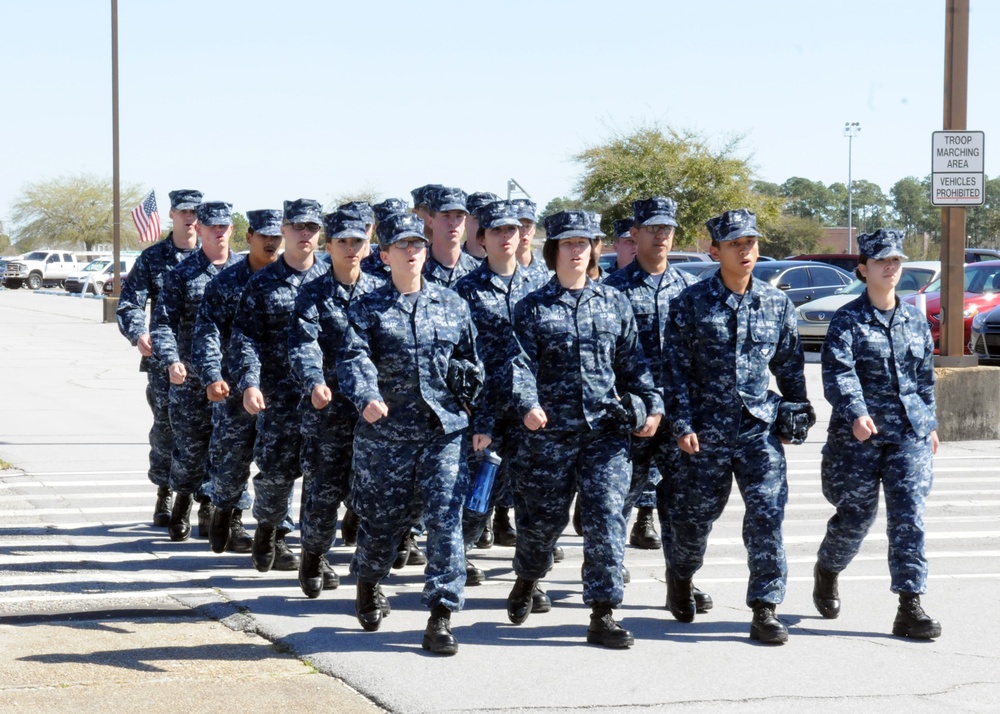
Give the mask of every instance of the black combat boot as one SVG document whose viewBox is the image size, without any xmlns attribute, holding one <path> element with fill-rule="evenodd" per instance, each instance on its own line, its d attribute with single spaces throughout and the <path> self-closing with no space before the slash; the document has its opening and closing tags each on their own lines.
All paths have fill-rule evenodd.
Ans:
<svg viewBox="0 0 1000 714">
<path fill-rule="evenodd" d="M 698 614 L 702 614 L 706 613 L 713 608 L 714 604 L 712 597 L 692 584 L 692 591 L 696 606 L 696 611 Z"/>
<path fill-rule="evenodd" d="M 495 545 L 507 547 L 514 547 L 516 544 L 516 531 L 513 526 L 510 519 L 510 512 L 508 508 L 500 506 L 496 506 L 494 510 L 493 524 L 494 540 Z"/>
<path fill-rule="evenodd" d="M 357 582 L 356 609 L 356 617 L 365 631 L 375 631 L 379 629 L 383 616 L 383 612 L 378 603 L 378 584 L 370 581 L 363 580 L 359 578 Z"/>
<path fill-rule="evenodd" d="M 655 527 L 652 507 L 639 507 L 637 510 L 637 516 L 630 533 L 630 544 L 636 548 L 650 550 L 658 550 L 663 546 Z"/>
<path fill-rule="evenodd" d="M 160 486 L 157 490 L 157 497 L 154 508 L 153 525 L 159 527 L 165 527 L 169 525 L 172 509 L 172 494 L 168 486 Z"/>
<path fill-rule="evenodd" d="M 477 567 L 466 559 L 465 571 L 466 573 L 466 586 L 473 586 L 482 584 L 485 580 L 485 574 L 483 570 Z"/>
<path fill-rule="evenodd" d="M 776 617 L 774 604 L 761 602 L 754 602 L 753 607 L 753 616 L 750 628 L 750 639 L 759 641 L 763 644 L 784 644 L 788 638 L 788 631 L 784 624 Z"/>
<path fill-rule="evenodd" d="M 590 624 L 587 631 L 587 643 L 596 644 L 615 649 L 625 649 L 630 647 L 635 643 L 632 633 L 622 627 L 614 620 L 612 606 L 605 604 L 594 604 L 590 620 Z"/>
<path fill-rule="evenodd" d="M 513 624 L 522 624 L 527 618 L 531 611 L 533 595 L 537 581 L 529 580 L 517 577 L 514 585 L 507 599 L 507 611 L 508 617 Z"/>
<path fill-rule="evenodd" d="M 551 601 L 546 592 L 541 589 L 536 583 L 531 596 L 531 613 L 545 613 L 550 611 L 552 607 Z"/>
<path fill-rule="evenodd" d="M 557 545 L 553 547 L 552 552 L 553 562 L 555 563 L 562 562 L 565 558 L 565 553 L 564 549 L 560 546 Z"/>
<path fill-rule="evenodd" d="M 693 621 L 697 608 L 692 589 L 692 582 L 690 578 L 682 579 L 674 576 L 669 568 L 666 570 L 667 590 L 666 606 L 678 621 L 688 623 Z"/>
<path fill-rule="evenodd" d="M 275 527 L 258 523 L 254 536 L 252 551 L 252 557 L 255 568 L 260 572 L 266 572 L 270 571 L 274 563 L 276 546 L 276 536 Z"/>
<path fill-rule="evenodd" d="M 299 564 L 298 556 L 294 554 L 285 541 L 285 538 L 289 531 L 282 529 L 278 529 L 275 540 L 275 554 L 274 561 L 272 565 L 273 569 L 280 571 L 294 571 L 298 570 Z"/>
<path fill-rule="evenodd" d="M 348 547 L 356 547 L 359 527 L 359 517 L 352 509 L 347 508 L 344 514 L 341 525 L 341 532 L 344 545 Z"/>
<path fill-rule="evenodd" d="M 907 593 L 899 593 L 899 604 L 892 631 L 893 635 L 918 639 L 934 639 L 941 636 L 942 631 L 941 624 L 926 614 L 921 605 L 919 594 Z"/>
<path fill-rule="evenodd" d="M 324 586 L 322 574 L 320 568 L 320 562 L 321 556 L 317 554 L 311 553 L 303 549 L 298 570 L 298 580 L 303 593 L 310 598 L 317 598 L 321 593 Z"/>
<path fill-rule="evenodd" d="M 169 536 L 172 541 L 183 541 L 188 539 L 191 533 L 190 520 L 190 513 L 193 499 L 191 494 L 176 494 L 168 526 L 168 532 Z"/>
<path fill-rule="evenodd" d="M 387 598 L 381 588 L 380 583 L 376 588 L 375 598 L 377 606 L 381 612 L 383 617 L 385 617 L 391 614 L 391 607 Z"/>
<path fill-rule="evenodd" d="M 630 573 L 627 567 L 623 565 L 621 569 L 623 584 L 629 584 L 631 580 Z"/>
<path fill-rule="evenodd" d="M 214 512 L 212 518 L 209 533 L 210 546 L 212 551 L 216 553 L 223 553 L 228 547 L 232 528 L 233 510 L 217 508 Z"/>
<path fill-rule="evenodd" d="M 211 525 L 214 512 L 214 505 L 209 501 L 204 501 L 200 503 L 197 515 L 198 523 L 198 538 L 205 539 L 209 539 L 210 535 Z"/>
<path fill-rule="evenodd" d="M 813 601 L 817 610 L 825 619 L 836 619 L 840 611 L 840 602 L 838 588 L 838 574 L 825 569 L 817 562 L 814 567 L 814 578 Z"/>
<path fill-rule="evenodd" d="M 422 648 L 436 654 L 452 655 L 458 651 L 458 643 L 451 631 L 450 622 L 450 611 L 441 604 L 432 609 L 423 637 Z"/>
<path fill-rule="evenodd" d="M 244 527 L 242 520 L 242 509 L 233 509 L 228 544 L 225 549 L 229 552 L 238 553 L 250 553 L 252 548 L 253 539 L 247 532 Z"/>
<path fill-rule="evenodd" d="M 426 565 L 427 561 L 426 557 L 417 545 L 416 542 L 415 536 L 411 533 L 408 540 L 408 551 L 406 565 L 415 566 Z"/>
<path fill-rule="evenodd" d="M 491 522 L 493 515 L 493 509 L 490 509 L 486 515 L 486 522 L 481 534 L 474 544 L 476 548 L 483 549 L 487 549 L 491 548 L 494 542 L 494 533 L 491 526 Z"/>
<path fill-rule="evenodd" d="M 323 590 L 332 590 L 338 588 L 340 583 L 340 578 L 328 561 L 326 553 L 320 557 L 320 571 L 322 576 L 323 586 Z"/>
<path fill-rule="evenodd" d="M 407 563 L 410 551 L 409 542 L 411 534 L 408 530 L 403 536 L 398 547 L 395 559 L 392 565 L 392 569 L 402 569 Z"/>
</svg>

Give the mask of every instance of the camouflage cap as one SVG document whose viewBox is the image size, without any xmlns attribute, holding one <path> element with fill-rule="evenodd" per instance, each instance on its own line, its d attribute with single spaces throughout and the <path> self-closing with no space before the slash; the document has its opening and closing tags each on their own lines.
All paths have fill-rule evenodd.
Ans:
<svg viewBox="0 0 1000 714">
<path fill-rule="evenodd" d="M 763 235 L 757 231 L 756 220 L 756 215 L 747 209 L 734 209 L 708 220 L 705 224 L 713 241 L 720 242 L 726 242 L 749 236 L 758 237 Z"/>
<path fill-rule="evenodd" d="M 380 222 L 394 214 L 409 213 L 409 208 L 408 204 L 404 199 L 394 198 L 389 198 L 373 206 L 373 211 L 376 221 Z"/>
<path fill-rule="evenodd" d="M 858 236 L 857 242 L 859 254 L 871 260 L 880 260 L 893 257 L 907 258 L 902 249 L 905 236 L 905 232 L 894 229 L 880 229 L 871 234 L 862 234 Z"/>
<path fill-rule="evenodd" d="M 537 205 L 529 199 L 524 198 L 512 199 L 513 204 L 518 207 L 519 215 L 519 219 L 527 219 L 534 223 L 537 223 Z"/>
<path fill-rule="evenodd" d="M 232 204 L 220 201 L 201 202 L 196 209 L 199 223 L 208 226 L 221 226 L 233 224 L 232 215 Z"/>
<path fill-rule="evenodd" d="M 292 201 L 284 201 L 284 220 L 289 223 L 314 223 L 321 226 L 323 221 L 322 206 L 317 200 L 300 198 Z"/>
<path fill-rule="evenodd" d="M 195 190 L 182 189 L 169 192 L 169 196 L 171 204 L 170 208 L 173 210 L 195 210 L 202 201 L 203 197 L 202 192 Z"/>
<path fill-rule="evenodd" d="M 419 238 L 426 243 L 427 241 L 424 232 L 424 221 L 414 214 L 406 213 L 404 214 L 392 214 L 378 224 L 376 230 L 380 247 L 384 249 L 405 238 Z"/>
<path fill-rule="evenodd" d="M 467 194 L 459 188 L 449 187 L 442 187 L 432 193 L 429 197 L 428 209 L 433 213 L 447 211 L 462 211 L 468 213 L 467 202 Z"/>
<path fill-rule="evenodd" d="M 500 196 L 489 192 L 477 192 L 468 195 L 466 205 L 468 212 L 478 219 L 480 210 L 490 204 L 501 200 Z"/>
<path fill-rule="evenodd" d="M 604 237 L 607 235 L 602 231 L 601 226 L 602 214 L 589 211 L 585 211 L 590 222 L 594 237 Z"/>
<path fill-rule="evenodd" d="M 634 222 L 636 226 L 658 225 L 679 226 L 676 220 L 677 206 L 676 202 L 667 197 L 658 196 L 639 200 L 633 202 Z"/>
<path fill-rule="evenodd" d="M 613 230 L 616 238 L 626 238 L 631 236 L 631 229 L 634 224 L 634 218 L 622 218 L 614 221 Z"/>
<path fill-rule="evenodd" d="M 246 215 L 249 223 L 249 228 L 252 232 L 267 236 L 280 236 L 283 216 L 283 211 L 275 209 L 263 209 L 248 211 Z"/>
<path fill-rule="evenodd" d="M 595 237 L 592 230 L 592 224 L 587 212 L 579 210 L 563 210 L 546 217 L 543 223 L 547 236 L 547 240 L 559 240 L 569 238 L 580 237 L 591 239 Z"/>
<path fill-rule="evenodd" d="M 520 222 L 518 216 L 518 209 L 511 201 L 498 200 L 482 206 L 479 210 L 479 217 L 480 227 L 487 230 L 501 227 L 502 226 L 511 226 L 520 227 Z"/>
<path fill-rule="evenodd" d="M 445 186 L 438 184 L 426 184 L 426 185 L 416 188 L 411 191 L 411 195 L 413 200 L 414 208 L 422 206 L 428 206 L 432 195 Z"/>
<path fill-rule="evenodd" d="M 348 209 L 356 211 L 362 220 L 368 225 L 374 224 L 374 212 L 373 207 L 369 203 L 362 201 L 352 201 L 338 206 L 337 211 Z"/>
<path fill-rule="evenodd" d="M 354 238 L 362 239 L 367 241 L 366 224 L 361 212 L 356 207 L 342 208 L 323 216 L 323 225 L 327 240 Z M 345 204 L 346 207 L 352 204 Z"/>
</svg>

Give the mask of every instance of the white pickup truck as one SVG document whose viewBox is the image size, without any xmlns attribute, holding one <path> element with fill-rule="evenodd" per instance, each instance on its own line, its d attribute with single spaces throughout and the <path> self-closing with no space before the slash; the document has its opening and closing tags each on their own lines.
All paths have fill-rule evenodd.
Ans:
<svg viewBox="0 0 1000 714">
<path fill-rule="evenodd" d="M 67 277 L 80 269 L 76 257 L 73 252 L 58 250 L 39 250 L 30 252 L 19 258 L 6 259 L 2 278 L 6 287 L 15 289 L 25 285 L 34 290 L 47 286 L 61 286 Z"/>
</svg>

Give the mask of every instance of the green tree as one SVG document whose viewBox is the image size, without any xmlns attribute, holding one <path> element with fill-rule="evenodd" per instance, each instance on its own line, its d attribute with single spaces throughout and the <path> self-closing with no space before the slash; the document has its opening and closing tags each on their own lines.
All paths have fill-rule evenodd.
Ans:
<svg viewBox="0 0 1000 714">
<path fill-rule="evenodd" d="M 371 204 L 380 203 L 383 199 L 383 195 L 377 188 L 370 184 L 366 184 L 364 187 L 351 191 L 338 194 L 332 197 L 327 205 L 327 211 L 329 212 L 334 210 L 338 207 L 347 203 L 357 201 L 362 201 Z"/>
<path fill-rule="evenodd" d="M 997 248 L 1000 237 L 1000 176 L 985 181 L 985 200 L 983 205 L 968 208 L 966 212 L 966 230 L 968 247 L 980 247 Z"/>
<path fill-rule="evenodd" d="M 770 223 L 765 232 L 765 239 L 760 242 L 760 249 L 762 254 L 779 259 L 791 255 L 816 253 L 819 242 L 823 237 L 824 233 L 822 225 L 815 219 L 783 214 Z"/>
<path fill-rule="evenodd" d="M 792 177 L 785 181 L 780 188 L 781 195 L 784 199 L 783 212 L 789 215 L 803 218 L 812 219 L 823 225 L 831 225 L 836 216 L 833 190 L 821 182 L 799 177 Z"/>
<path fill-rule="evenodd" d="M 632 200 L 665 194 L 678 202 L 678 227 L 675 245 L 679 248 L 690 245 L 700 236 L 707 236 L 704 221 L 726 210 L 744 206 L 757 213 L 762 229 L 779 216 L 779 201 L 751 190 L 754 178 L 748 158 L 739 155 L 741 137 L 730 139 L 719 149 L 714 149 L 705 137 L 695 132 L 653 125 L 641 127 L 631 133 L 614 136 L 605 143 L 589 147 L 574 157 L 584 168 L 577 189 L 580 199 L 601 213 L 604 232 L 609 233 L 613 220 L 632 215 Z"/>
<path fill-rule="evenodd" d="M 921 254 L 925 252 L 922 247 L 925 232 L 935 241 L 940 242 L 941 217 L 939 209 L 932 205 L 930 199 L 930 176 L 920 179 L 910 176 L 899 180 L 890 188 L 891 206 L 898 227 L 902 228 L 908 236 L 918 237 L 921 248 Z"/>
<path fill-rule="evenodd" d="M 111 179 L 82 174 L 26 184 L 12 206 L 11 216 L 18 250 L 25 251 L 41 248 L 83 248 L 90 251 L 101 245 L 110 246 L 113 240 L 113 192 Z M 130 184 L 120 186 L 121 204 L 121 236 L 123 246 L 134 247 L 138 245 L 138 235 L 129 215 L 131 211 L 143 198 L 145 192 L 139 185 Z"/>
<path fill-rule="evenodd" d="M 854 216 L 853 226 L 857 227 L 859 232 L 869 233 L 889 224 L 889 201 L 882 190 L 878 185 L 866 180 L 856 180 L 854 186 L 852 205 Z"/>
<path fill-rule="evenodd" d="M 230 243 L 233 251 L 238 252 L 247 249 L 246 240 L 246 236 L 249 225 L 248 220 L 244 214 L 236 211 L 232 213 L 233 227 L 233 231 L 231 235 Z"/>
<path fill-rule="evenodd" d="M 548 216 L 563 210 L 596 210 L 589 204 L 577 198 L 569 197 L 558 197 L 549 201 L 538 216 L 540 223 Z"/>
<path fill-rule="evenodd" d="M 4 228 L 2 221 L 0 221 L 0 255 L 6 255 L 11 250 L 11 241 Z"/>
<path fill-rule="evenodd" d="M 772 198 L 778 198 L 782 197 L 781 186 L 775 183 L 759 180 L 752 182 L 751 188 L 754 192 Z"/>
</svg>

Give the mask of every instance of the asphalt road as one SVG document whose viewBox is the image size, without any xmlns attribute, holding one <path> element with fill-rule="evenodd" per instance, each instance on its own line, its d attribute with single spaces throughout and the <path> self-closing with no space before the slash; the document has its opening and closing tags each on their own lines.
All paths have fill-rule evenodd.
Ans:
<svg viewBox="0 0 1000 714">
<path fill-rule="evenodd" d="M 811 569 L 830 509 L 819 489 L 820 452 L 829 411 L 822 399 L 817 364 L 807 364 L 810 395 L 822 419 L 805 445 L 788 449 L 790 496 L 785 525 L 790 574 L 788 596 L 777 612 L 791 632 L 787 646 L 765 647 L 748 640 L 749 611 L 744 602 L 747 572 L 741 537 L 742 503 L 735 489 L 728 509 L 713 531 L 705 567 L 694 580 L 715 598 L 715 608 L 690 624 L 676 623 L 665 609 L 662 554 L 629 548 L 625 559 L 633 577 L 618 619 L 636 635 L 635 648 L 614 652 L 584 644 L 588 612 L 581 599 L 582 540 L 569 531 L 560 541 L 568 554 L 545 581 L 554 609 L 513 627 L 505 616 L 512 549 L 498 547 L 473 553 L 474 562 L 487 571 L 488 583 L 467 590 L 467 608 L 452 618 L 461 651 L 453 658 L 434 657 L 419 648 L 427 613 L 418 605 L 423 573 L 412 567 L 393 572 L 385 588 L 394 609 L 378 633 L 363 633 L 353 615 L 354 583 L 346 571 L 351 551 L 337 545 L 331 558 L 344 583 L 313 601 L 302 596 L 293 573 L 256 573 L 247 556 L 212 554 L 204 540 L 173 543 L 149 522 L 155 491 L 145 478 L 149 417 L 137 355 L 112 325 L 102 324 L 98 301 L 23 291 L 0 291 L 0 457 L 16 467 L 0 474 L 0 623 L 49 617 L 53 612 L 120 611 L 134 615 L 144 608 L 191 606 L 196 617 L 242 618 L 244 625 L 324 673 L 340 679 L 381 707 L 398 712 L 649 711 L 678 708 L 732 712 L 853 711 L 906 708 L 912 711 L 996 711 L 1000 690 L 1000 596 L 1000 444 L 993 442 L 946 443 L 935 460 L 935 483 L 926 514 L 931 577 L 925 608 L 943 624 L 943 636 L 935 642 L 911 642 L 890 636 L 896 601 L 887 586 L 885 519 L 880 517 L 856 561 L 841 578 L 843 611 L 839 620 L 822 620 L 811 604 Z"/>
</svg>

